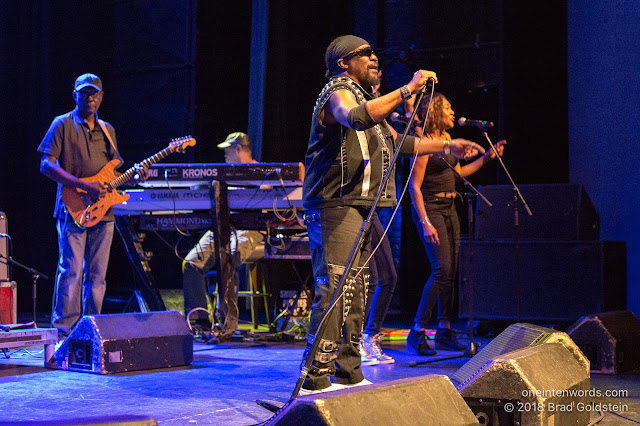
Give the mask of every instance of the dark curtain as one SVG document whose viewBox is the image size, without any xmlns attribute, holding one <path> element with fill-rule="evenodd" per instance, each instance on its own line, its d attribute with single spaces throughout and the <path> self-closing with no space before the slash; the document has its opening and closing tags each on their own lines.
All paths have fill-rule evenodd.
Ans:
<svg viewBox="0 0 640 426">
<path fill-rule="evenodd" d="M 289 2 L 270 2 L 266 75 L 262 161 L 269 162 L 291 162 L 304 161 L 309 135 L 311 117 L 317 96 L 326 82 L 325 74 L 324 51 L 334 37 L 353 33 L 353 2 L 332 0 L 323 2 L 310 2 L 308 7 Z"/>
<path fill-rule="evenodd" d="M 7 215 L 9 232 L 13 242 L 13 259 L 51 276 L 49 280 L 40 280 L 38 290 L 39 308 L 44 309 L 50 304 L 57 253 L 57 236 L 52 215 L 56 185 L 39 174 L 39 154 L 36 150 L 53 117 L 74 108 L 72 94 L 74 78 L 81 73 L 89 71 L 99 73 L 103 67 L 96 54 L 103 49 L 98 41 L 100 23 L 87 2 L 65 2 L 66 7 L 73 9 L 73 14 L 60 13 L 53 2 L 43 0 L 26 2 L 1 2 L 0 6 L 2 47 L 0 85 L 2 89 L 2 111 L 0 149 L 0 207 Z M 31 292 L 31 274 L 14 266 L 13 279 L 18 282 L 19 306 L 30 306 Z"/>
<path fill-rule="evenodd" d="M 14 259 L 49 276 L 49 280 L 40 279 L 37 294 L 39 312 L 48 312 L 52 297 L 58 250 L 54 220 L 52 216 L 56 185 L 38 172 L 40 155 L 36 150 L 54 117 L 72 110 L 75 106 L 72 95 L 74 79 L 82 73 L 91 72 L 101 77 L 106 92 L 99 116 L 115 125 L 121 152 L 128 166 L 165 147 L 170 138 L 193 132 L 194 125 L 193 100 L 195 71 L 192 26 L 189 18 L 195 11 L 195 1 L 166 0 L 162 2 L 139 0 L 108 2 L 73 0 L 63 2 L 35 1 L 25 2 L 0 2 L 0 82 L 2 113 L 0 147 L 0 210 L 7 214 L 9 232 L 12 238 Z M 31 312 L 31 274 L 14 266 L 12 278 L 18 283 L 18 312 Z M 117 260 L 110 263 L 110 273 L 121 271 L 125 281 L 131 281 L 130 268 L 126 261 Z M 167 33 L 172 43 L 160 43 L 145 30 L 145 24 L 157 32 Z M 162 17 L 185 17 L 173 33 L 173 22 Z M 180 85 L 170 79 L 179 72 L 183 74 Z M 123 8 L 128 9 L 125 17 L 113 17 Z M 128 108 L 133 98 L 145 101 Z M 141 96 L 146 90 L 153 93 L 145 98 Z M 118 25 L 127 27 L 125 31 L 117 31 Z M 159 82 L 170 81 L 163 86 Z"/>
</svg>

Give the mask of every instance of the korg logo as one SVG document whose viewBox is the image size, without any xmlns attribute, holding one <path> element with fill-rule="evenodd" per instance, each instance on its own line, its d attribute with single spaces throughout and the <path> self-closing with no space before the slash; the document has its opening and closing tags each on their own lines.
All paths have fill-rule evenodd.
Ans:
<svg viewBox="0 0 640 426">
<path fill-rule="evenodd" d="M 183 169 L 183 178 L 202 178 L 207 177 L 209 178 L 218 176 L 218 172 L 216 168 L 206 168 L 202 169 Z"/>
<path fill-rule="evenodd" d="M 158 177 L 158 170 L 153 168 L 149 168 L 148 173 L 149 173 L 149 177 Z"/>
</svg>

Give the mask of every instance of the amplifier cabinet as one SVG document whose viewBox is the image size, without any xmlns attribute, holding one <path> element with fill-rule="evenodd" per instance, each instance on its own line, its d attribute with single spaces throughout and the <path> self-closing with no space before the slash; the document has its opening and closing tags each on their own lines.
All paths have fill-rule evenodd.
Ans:
<svg viewBox="0 0 640 426">
<path fill-rule="evenodd" d="M 10 268 L 7 260 L 6 260 L 9 256 L 9 238 L 5 237 L 0 237 L 0 282 L 10 280 L 9 274 Z M 0 212 L 0 233 L 4 234 L 8 234 L 8 228 L 7 218 L 4 212 Z"/>
<path fill-rule="evenodd" d="M 0 282 L 0 324 L 13 324 L 17 323 L 17 286 L 16 282 Z"/>
<path fill-rule="evenodd" d="M 539 321 L 562 321 L 573 322 L 582 316 L 605 311 L 626 309 L 626 246 L 624 242 L 602 241 L 524 241 L 519 243 L 520 319 Z M 459 315 L 464 318 L 469 317 L 470 278 L 473 278 L 474 296 L 474 318 L 518 320 L 518 290 L 517 286 L 515 245 L 514 241 L 474 241 L 472 245 L 473 258 L 471 271 L 468 241 L 462 241 L 460 246 L 459 293 Z"/>
<path fill-rule="evenodd" d="M 582 186 L 577 184 L 522 184 L 519 188 L 533 214 L 529 216 L 521 202 L 518 202 L 520 240 L 599 240 L 600 222 L 596 209 Z M 493 205 L 489 206 L 481 200 L 477 199 L 476 220 L 476 240 L 514 240 L 514 191 L 512 185 L 487 185 L 478 188 Z"/>
</svg>

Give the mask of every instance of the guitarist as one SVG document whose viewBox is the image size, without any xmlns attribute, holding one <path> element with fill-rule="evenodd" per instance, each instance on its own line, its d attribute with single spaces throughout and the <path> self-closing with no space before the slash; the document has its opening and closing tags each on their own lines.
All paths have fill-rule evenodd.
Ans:
<svg viewBox="0 0 640 426">
<path fill-rule="evenodd" d="M 67 211 L 61 197 L 62 185 L 86 191 L 88 197 L 96 200 L 106 196 L 108 189 L 104 182 L 89 182 L 79 179 L 96 175 L 109 160 L 117 159 L 122 160 L 118 153 L 114 127 L 110 124 L 98 119 L 97 112 L 103 99 L 103 87 L 100 78 L 87 72 L 76 79 L 73 94 L 76 105 L 75 109 L 54 119 L 37 150 L 43 154 L 39 171 L 58 184 L 54 216 L 57 220 L 59 259 L 56 276 L 51 326 L 57 328 L 60 340 L 65 338 L 79 319 L 84 315 L 100 314 L 106 287 L 105 279 L 114 229 L 114 216 L 111 208 L 99 223 L 89 228 L 83 228 L 77 225 Z M 139 166 L 138 180 L 145 180 L 148 176 L 147 168 Z"/>
</svg>

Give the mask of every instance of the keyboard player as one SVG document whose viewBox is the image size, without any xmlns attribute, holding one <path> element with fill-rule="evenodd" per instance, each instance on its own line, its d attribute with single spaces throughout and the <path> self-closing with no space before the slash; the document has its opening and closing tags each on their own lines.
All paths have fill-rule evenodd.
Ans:
<svg viewBox="0 0 640 426">
<path fill-rule="evenodd" d="M 218 294 L 221 312 L 224 317 L 224 331 L 218 338 L 218 343 L 229 339 L 238 326 L 239 313 L 238 304 L 238 287 L 239 279 L 238 268 L 251 257 L 255 262 L 257 249 L 264 245 L 264 237 L 259 231 L 243 230 L 238 230 L 231 233 L 230 239 L 232 268 L 236 272 L 231 274 L 228 282 L 219 282 L 218 287 Z M 208 306 L 208 290 L 204 275 L 215 267 L 216 261 L 213 231 L 207 230 L 187 255 L 183 264 L 183 285 L 185 314 L 195 308 Z M 258 163 L 252 157 L 249 137 L 244 132 L 233 132 L 217 147 L 225 151 L 225 163 Z M 201 325 L 211 327 L 210 320 L 203 311 L 196 311 L 189 317 Z"/>
</svg>

